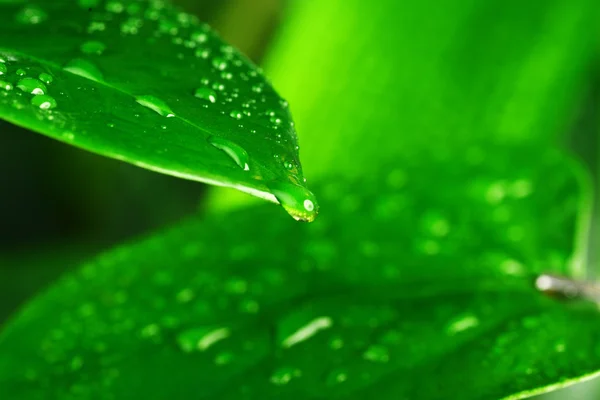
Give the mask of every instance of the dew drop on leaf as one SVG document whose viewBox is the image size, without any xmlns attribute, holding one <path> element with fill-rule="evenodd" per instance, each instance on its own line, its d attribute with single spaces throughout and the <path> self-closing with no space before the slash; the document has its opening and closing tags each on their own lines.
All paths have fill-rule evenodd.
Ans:
<svg viewBox="0 0 600 400">
<path fill-rule="evenodd" d="M 211 103 L 215 103 L 217 99 L 217 95 L 216 94 L 213 90 L 209 88 L 203 87 L 204 88 L 199 88 L 195 90 L 194 96 L 197 98 L 208 101 Z"/>
<path fill-rule="evenodd" d="M 146 107 L 167 118 L 174 117 L 175 115 L 168 105 L 163 101 L 155 96 L 149 95 L 144 95 L 140 96 L 136 96 L 136 102 L 145 107 Z"/>
<path fill-rule="evenodd" d="M 240 146 L 226 139 L 215 136 L 211 136 L 208 140 L 210 144 L 226 153 L 239 167 L 246 171 L 250 169 L 248 162 L 249 160 L 248 152 Z"/>
<path fill-rule="evenodd" d="M 335 369 L 328 374 L 326 380 L 326 384 L 330 386 L 336 386 L 343 383 L 347 381 L 348 377 L 348 373 L 343 369 Z"/>
<path fill-rule="evenodd" d="M 124 10 L 124 5 L 121 3 L 117 1 L 108 1 L 105 7 L 106 11 L 119 14 L 123 12 Z"/>
<path fill-rule="evenodd" d="M 199 58 L 206 59 L 210 56 L 210 50 L 208 49 L 197 49 L 195 53 L 195 56 Z"/>
<path fill-rule="evenodd" d="M 342 338 L 338 336 L 334 336 L 329 342 L 329 347 L 334 350 L 338 350 L 344 347 L 344 342 Z"/>
<path fill-rule="evenodd" d="M 160 334 L 160 327 L 156 324 L 152 323 L 143 327 L 140 333 L 143 338 L 151 338 L 155 337 Z"/>
<path fill-rule="evenodd" d="M 182 351 L 189 352 L 196 350 L 204 351 L 211 347 L 218 342 L 223 340 L 230 336 L 231 332 L 228 328 L 215 328 L 198 328 L 188 329 L 180 333 L 177 337 L 177 341 Z"/>
<path fill-rule="evenodd" d="M 100 82 L 104 80 L 102 72 L 92 63 L 86 60 L 80 59 L 73 59 L 67 63 L 63 69 L 66 71 L 85 78 L 95 81 Z"/>
<path fill-rule="evenodd" d="M 333 323 L 332 319 L 329 317 L 318 317 L 311 321 L 307 324 L 301 327 L 294 332 L 283 340 L 281 345 L 285 348 L 289 348 L 307 340 L 312 337 L 320 331 L 327 329 L 331 327 Z"/>
<path fill-rule="evenodd" d="M 39 95 L 46 94 L 47 90 L 46 86 L 40 81 L 34 78 L 27 77 L 22 79 L 17 83 L 17 87 L 23 91 L 30 94 Z"/>
<path fill-rule="evenodd" d="M 222 366 L 225 365 L 229 364 L 233 361 L 234 357 L 234 354 L 230 352 L 222 352 L 218 354 L 217 354 L 214 361 L 216 365 Z"/>
<path fill-rule="evenodd" d="M 240 311 L 246 313 L 250 314 L 254 314 L 258 313 L 260 309 L 260 305 L 259 304 L 256 300 L 250 299 L 243 299 L 239 306 Z"/>
<path fill-rule="evenodd" d="M 217 57 L 215 57 L 212 62 L 213 67 L 217 69 L 218 70 L 222 71 L 226 69 L 227 69 L 228 65 L 227 61 L 224 60 L 224 59 Z"/>
<path fill-rule="evenodd" d="M 13 85 L 8 82 L 1 80 L 0 81 L 0 89 L 7 91 L 9 91 L 13 89 Z"/>
<path fill-rule="evenodd" d="M 0 75 L 2 75 L 6 73 L 7 73 L 7 68 L 5 64 L 4 63 L 0 63 Z"/>
<path fill-rule="evenodd" d="M 19 68 L 18 70 L 17 68 L 16 75 L 20 76 L 24 76 L 26 75 L 26 71 L 22 69 Z"/>
<path fill-rule="evenodd" d="M 21 10 L 17 13 L 16 17 L 17 21 L 23 24 L 28 24 L 33 25 L 38 24 L 46 20 L 48 17 L 46 12 L 40 8 L 36 6 L 26 6 Z"/>
<path fill-rule="evenodd" d="M 381 345 L 371 345 L 363 354 L 363 359 L 374 362 L 384 363 L 389 361 L 389 353 L 387 348 Z"/>
<path fill-rule="evenodd" d="M 41 73 L 39 76 L 39 80 L 45 83 L 45 84 L 49 84 L 53 82 L 53 78 L 50 74 L 46 73 Z"/>
<path fill-rule="evenodd" d="M 197 32 L 193 32 L 191 36 L 191 39 L 199 43 L 203 43 L 207 41 L 208 37 L 206 33 L 202 31 L 195 31 Z"/>
<path fill-rule="evenodd" d="M 87 54 L 92 54 L 101 55 L 104 51 L 106 49 L 106 45 L 103 43 L 99 41 L 87 41 L 80 46 L 80 50 L 84 53 Z"/>
<path fill-rule="evenodd" d="M 41 109 L 46 110 L 56 108 L 57 104 L 56 100 L 52 97 L 48 95 L 42 94 L 43 95 L 38 95 L 33 97 L 31 100 L 31 104 Z"/>
<path fill-rule="evenodd" d="M 243 115 L 242 112 L 241 112 L 237 110 L 234 110 L 230 112 L 230 117 L 231 117 L 238 120 L 242 119 Z"/>
<path fill-rule="evenodd" d="M 468 314 L 461 316 L 454 320 L 450 322 L 446 330 L 449 335 L 452 335 L 477 327 L 480 323 L 479 319 L 475 315 L 471 314 Z"/>
<path fill-rule="evenodd" d="M 278 386 L 282 386 L 288 384 L 292 379 L 301 377 L 303 375 L 299 369 L 295 368 L 286 367 L 282 367 L 274 371 L 270 378 L 271 383 Z"/>
</svg>

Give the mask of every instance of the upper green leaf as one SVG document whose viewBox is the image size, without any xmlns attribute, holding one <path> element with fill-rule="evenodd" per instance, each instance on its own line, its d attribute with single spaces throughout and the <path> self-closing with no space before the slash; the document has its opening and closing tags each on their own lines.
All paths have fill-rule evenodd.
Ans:
<svg viewBox="0 0 600 400">
<path fill-rule="evenodd" d="M 318 210 L 313 196 L 304 186 L 295 133 L 287 103 L 279 97 L 258 69 L 196 18 L 174 8 L 165 1 L 38 0 L 25 2 L 0 2 L 3 23 L 0 27 L 0 117 L 17 124 L 71 144 L 143 167 L 185 178 L 236 188 L 281 203 L 297 219 L 312 220 Z"/>
<path fill-rule="evenodd" d="M 579 206 L 584 195 L 570 161 L 558 151 L 539 146 L 501 146 L 481 143 L 476 152 L 453 149 L 451 158 L 417 154 L 401 167 L 392 164 L 375 175 L 352 181 L 339 176 L 320 187 L 325 213 L 312 225 L 293 224 L 263 206 L 203 222 L 191 221 L 162 234 L 103 255 L 32 302 L 0 335 L 0 392 L 11 398 L 105 398 L 303 399 L 494 399 L 518 393 L 517 398 L 554 383 L 563 384 L 599 370 L 598 335 L 600 324 L 597 308 L 580 304 L 566 305 L 546 297 L 534 289 L 534 278 L 542 272 L 571 273 Z"/>
</svg>

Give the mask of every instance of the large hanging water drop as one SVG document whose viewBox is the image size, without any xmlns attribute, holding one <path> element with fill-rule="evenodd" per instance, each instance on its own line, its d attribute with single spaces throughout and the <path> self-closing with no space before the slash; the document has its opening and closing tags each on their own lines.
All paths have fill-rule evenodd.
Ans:
<svg viewBox="0 0 600 400">
<path fill-rule="evenodd" d="M 318 213 L 318 206 L 315 195 L 304 187 L 288 182 L 272 182 L 268 184 L 268 186 L 272 193 L 277 199 L 288 213 L 291 216 L 298 221 L 312 222 L 316 217 Z"/>
</svg>

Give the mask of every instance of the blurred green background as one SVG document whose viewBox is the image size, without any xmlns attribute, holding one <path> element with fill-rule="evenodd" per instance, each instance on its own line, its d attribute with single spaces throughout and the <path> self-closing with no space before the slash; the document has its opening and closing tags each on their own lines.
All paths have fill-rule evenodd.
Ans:
<svg viewBox="0 0 600 400">
<path fill-rule="evenodd" d="M 0 184 L 3 194 L 0 198 L 0 313 L 0 326 L 29 298 L 66 271 L 75 267 L 85 258 L 114 245 L 173 223 L 193 213 L 202 212 L 208 189 L 205 185 L 158 174 L 68 146 L 0 121 Z M 226 40 L 237 47 L 256 63 L 260 64 L 286 12 L 285 0 L 175 0 L 180 6 L 212 25 Z M 599 143 L 600 121 L 600 64 L 596 63 L 596 79 L 591 82 L 588 98 L 570 132 L 565 132 L 566 145 L 583 160 L 593 174 L 595 183 L 600 181 Z M 593 381 L 544 396 L 548 399 L 600 399 L 600 384 Z M 593 246 L 600 241 L 600 212 L 596 205 L 590 242 L 589 266 L 600 265 L 600 246 Z M 597 277 L 596 269 L 589 268 L 590 277 Z"/>
</svg>

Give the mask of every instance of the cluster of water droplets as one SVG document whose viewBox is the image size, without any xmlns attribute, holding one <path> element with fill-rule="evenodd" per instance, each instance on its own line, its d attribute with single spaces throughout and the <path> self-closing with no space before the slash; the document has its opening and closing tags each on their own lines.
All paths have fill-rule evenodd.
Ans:
<svg viewBox="0 0 600 400">
<path fill-rule="evenodd" d="M 49 110 L 57 107 L 56 99 L 49 94 L 49 88 L 53 81 L 53 77 L 48 73 L 44 72 L 31 76 L 27 69 L 17 67 L 16 59 L 10 60 L 8 57 L 0 56 L 0 87 L 3 97 L 8 97 L 12 90 L 17 89 L 26 94 L 31 95 L 30 102 L 31 105 L 41 110 Z M 18 108 L 20 103 L 14 101 L 13 105 Z"/>
<path fill-rule="evenodd" d="M 377 381 L 471 344 L 483 332 L 496 335 L 483 342 L 490 349 L 477 362 L 482 368 L 496 360 L 494 356 L 519 343 L 522 331 L 545 332 L 543 318 L 521 316 L 525 308 L 538 306 L 528 274 L 546 266 L 545 258 L 533 259 L 496 224 L 496 207 L 507 206 L 509 219 L 501 219 L 502 224 L 526 223 L 540 206 L 544 213 L 565 212 L 565 204 L 556 204 L 557 193 L 574 192 L 578 181 L 564 169 L 566 160 L 554 154 L 533 156 L 529 148 L 513 149 L 513 154 L 539 158 L 517 164 L 493 157 L 498 147 L 492 147 L 490 167 L 473 166 L 480 174 L 476 181 L 464 179 L 474 172 L 463 165 L 457 173 L 455 159 L 448 165 L 405 164 L 401 169 L 396 164 L 378 174 L 379 179 L 360 179 L 352 183 L 337 180 L 322 189 L 325 204 L 335 210 L 311 225 L 288 224 L 264 207 L 227 217 L 227 225 L 221 218 L 201 224 L 193 222 L 157 238 L 149 239 L 131 248 L 113 251 L 86 267 L 51 294 L 63 305 L 54 328 L 42 332 L 40 355 L 58 371 L 49 380 L 67 375 L 81 385 L 87 374 L 108 384 L 102 389 L 110 393 L 115 377 L 136 373 L 121 367 L 123 349 L 136 348 L 147 358 L 169 348 L 169 356 L 204 372 L 234 375 L 254 364 L 262 366 L 245 385 L 230 389 L 244 398 L 260 398 L 260 394 L 311 391 L 341 395 L 356 390 L 375 390 Z M 569 252 L 555 243 L 554 228 L 539 232 L 531 228 L 524 233 L 541 250 Z M 547 334 L 548 356 L 568 351 L 570 344 L 558 335 Z M 538 191 L 548 173 L 556 177 L 559 183 Z M 38 381 L 42 372 L 32 367 L 26 376 Z M 271 220 L 269 227 L 256 227 L 255 221 Z M 475 295 L 464 288 L 483 288 Z M 434 241 L 436 245 L 423 246 L 423 241 Z M 260 362 L 269 357 L 268 369 Z M 232 246 L 221 246 L 226 238 Z M 471 209 L 463 208 L 468 198 Z"/>
<path fill-rule="evenodd" d="M 119 47 L 126 46 L 130 39 L 133 46 L 138 46 L 141 37 L 147 47 L 172 48 L 176 58 L 172 72 L 166 63 L 161 73 L 166 79 L 176 79 L 182 74 L 196 74 L 196 84 L 189 87 L 188 95 L 197 101 L 198 113 L 178 115 L 177 108 L 180 98 L 164 98 L 157 93 L 134 93 L 134 100 L 140 105 L 166 118 L 178 117 L 193 125 L 199 114 L 202 125 L 213 124 L 207 131 L 215 133 L 207 141 L 232 159 L 232 164 L 266 182 L 268 189 L 274 188 L 276 197 L 294 218 L 302 220 L 313 220 L 318 209 L 314 196 L 305 189 L 297 154 L 296 137 L 287 102 L 279 98 L 258 68 L 232 47 L 226 44 L 205 24 L 200 23 L 196 17 L 173 8 L 169 3 L 161 0 L 143 1 L 79 0 L 78 5 L 88 22 L 83 28 L 86 36 L 79 46 L 80 55 L 72 58 L 63 64 L 64 71 L 127 91 L 127 87 L 121 87 L 118 77 L 114 79 L 103 71 L 103 61 L 107 54 L 117 54 L 124 49 L 109 46 L 116 31 L 121 37 Z M 30 4 L 20 9 L 15 16 L 17 22 L 27 25 L 42 25 L 51 23 L 53 19 L 42 5 Z M 273 160 L 266 160 L 259 166 L 251 154 L 263 151 L 264 145 L 259 149 L 250 151 L 247 147 L 265 140 L 272 142 Z M 290 183 L 283 183 L 268 169 L 272 161 L 284 170 Z M 49 98 L 36 98 L 35 105 L 50 108 L 56 107 L 56 102 Z M 169 131 L 171 124 L 166 120 L 160 125 L 161 131 Z M 236 133 L 231 137 L 231 119 L 235 121 Z M 117 122 L 109 121 L 107 126 L 115 127 Z M 240 138 L 239 132 L 244 132 L 249 138 Z M 212 117 L 205 117 L 206 112 Z"/>
</svg>

